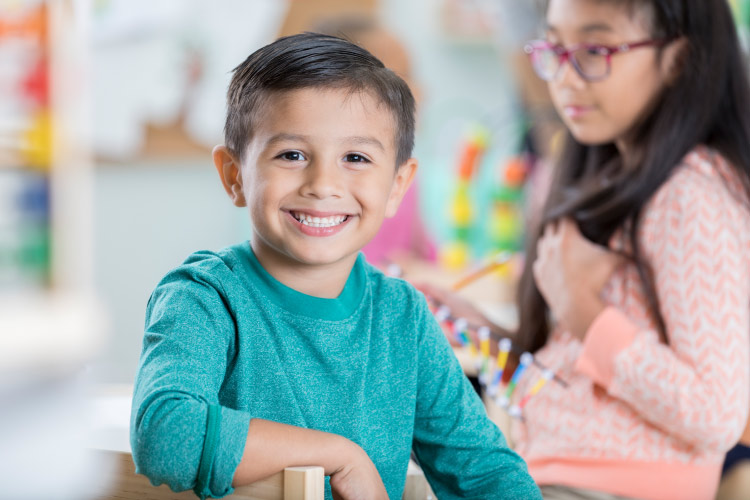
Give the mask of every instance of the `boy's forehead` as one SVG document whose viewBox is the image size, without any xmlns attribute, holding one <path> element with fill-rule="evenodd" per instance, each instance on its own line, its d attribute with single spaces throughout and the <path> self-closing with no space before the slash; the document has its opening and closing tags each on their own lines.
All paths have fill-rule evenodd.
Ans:
<svg viewBox="0 0 750 500">
<path fill-rule="evenodd" d="M 393 111 L 371 91 L 332 87 L 306 87 L 304 88 L 273 92 L 266 95 L 257 111 L 254 136 L 283 133 L 292 133 L 296 130 L 311 130 L 325 134 L 335 134 L 344 137 L 357 137 L 374 136 L 379 138 L 386 148 L 395 148 L 397 121 Z"/>
</svg>

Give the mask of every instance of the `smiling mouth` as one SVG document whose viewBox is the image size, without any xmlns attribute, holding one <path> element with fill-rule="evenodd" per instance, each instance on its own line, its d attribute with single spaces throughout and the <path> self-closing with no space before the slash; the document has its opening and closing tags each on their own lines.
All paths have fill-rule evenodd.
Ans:
<svg viewBox="0 0 750 500">
<path fill-rule="evenodd" d="M 321 217 L 313 216 L 300 212 L 290 211 L 291 215 L 299 222 L 304 225 L 317 228 L 328 228 L 337 226 L 345 222 L 349 219 L 349 215 L 337 215 L 326 217 Z"/>
</svg>

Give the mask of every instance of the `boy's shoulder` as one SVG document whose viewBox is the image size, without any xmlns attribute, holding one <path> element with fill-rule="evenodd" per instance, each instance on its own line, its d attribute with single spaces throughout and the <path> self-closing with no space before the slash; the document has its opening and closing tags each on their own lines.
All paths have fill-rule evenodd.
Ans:
<svg viewBox="0 0 750 500">
<path fill-rule="evenodd" d="M 177 281 L 197 281 L 221 289 L 227 286 L 231 286 L 237 280 L 236 269 L 239 262 L 237 254 L 241 243 L 217 251 L 205 250 L 200 250 L 191 254 L 179 265 L 168 272 L 161 281 L 160 285 Z"/>
<path fill-rule="evenodd" d="M 364 264 L 374 299 L 386 307 L 395 311 L 397 310 L 402 311 L 407 309 L 417 311 L 423 306 L 426 308 L 426 302 L 423 294 L 419 291 L 409 282 L 401 278 L 389 276 L 379 269 L 365 261 Z"/>
</svg>

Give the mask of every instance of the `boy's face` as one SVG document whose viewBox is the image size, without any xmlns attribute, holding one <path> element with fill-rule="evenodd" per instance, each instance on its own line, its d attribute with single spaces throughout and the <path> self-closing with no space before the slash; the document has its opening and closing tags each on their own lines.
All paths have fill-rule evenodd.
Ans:
<svg viewBox="0 0 750 500">
<path fill-rule="evenodd" d="M 265 103 L 236 180 L 236 194 L 224 175 L 225 186 L 237 206 L 248 205 L 254 232 L 252 243 L 254 251 L 269 272 L 274 265 L 287 268 L 340 266 L 347 274 L 359 251 L 377 232 L 384 218 L 394 215 L 416 169 L 416 161 L 410 160 L 398 169 L 396 165 L 395 120 L 391 112 L 368 93 L 351 94 L 345 90 L 325 89 L 301 89 L 272 95 Z"/>
</svg>

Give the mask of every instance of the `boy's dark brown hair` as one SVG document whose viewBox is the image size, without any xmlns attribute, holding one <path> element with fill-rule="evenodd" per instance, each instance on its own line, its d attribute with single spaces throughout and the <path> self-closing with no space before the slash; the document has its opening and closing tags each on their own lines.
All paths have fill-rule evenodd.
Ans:
<svg viewBox="0 0 750 500">
<path fill-rule="evenodd" d="M 403 164 L 411 157 L 414 143 L 415 113 L 415 100 L 407 84 L 366 50 L 346 40 L 332 36 L 313 33 L 304 33 L 281 38 L 251 54 L 246 60 L 234 69 L 227 96 L 227 116 L 224 130 L 226 146 L 241 162 L 258 121 L 261 117 L 264 104 L 268 97 L 276 93 L 306 88 L 343 89 L 353 94 L 367 92 L 374 96 L 392 113 L 396 127 L 395 138 L 397 167 Z"/>
</svg>

